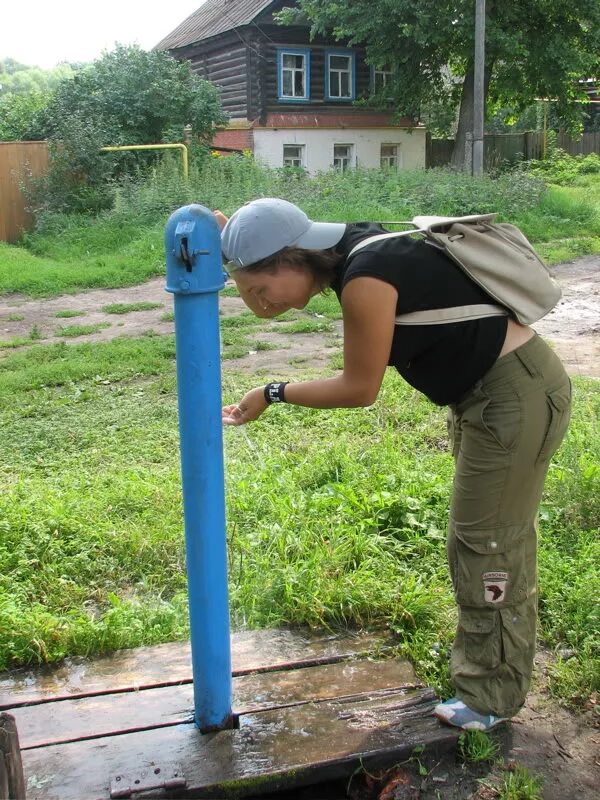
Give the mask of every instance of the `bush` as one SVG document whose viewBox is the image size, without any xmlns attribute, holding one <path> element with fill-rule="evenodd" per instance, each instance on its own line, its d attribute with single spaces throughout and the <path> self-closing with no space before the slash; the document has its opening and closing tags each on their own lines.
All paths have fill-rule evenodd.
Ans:
<svg viewBox="0 0 600 800">
<path fill-rule="evenodd" d="M 151 170 L 159 158 L 155 153 L 100 153 L 103 146 L 171 143 L 183 141 L 185 125 L 190 125 L 196 141 L 211 141 L 216 127 L 226 122 L 216 87 L 193 73 L 189 62 L 180 62 L 163 52 L 146 52 L 137 47 L 117 46 L 114 50 L 61 83 L 43 113 L 43 131 L 51 142 L 49 172 L 43 180 L 35 183 L 31 204 L 34 210 L 60 212 L 67 211 L 96 213 L 113 205 L 115 196 L 112 180 L 142 169 Z"/>
<path fill-rule="evenodd" d="M 547 158 L 543 160 L 533 160 L 526 163 L 524 168 L 531 175 L 541 177 L 547 182 L 565 185 L 574 183 L 580 175 L 600 174 L 600 156 L 595 153 L 584 156 L 580 155 L 572 156 L 559 148 L 551 148 Z"/>
</svg>

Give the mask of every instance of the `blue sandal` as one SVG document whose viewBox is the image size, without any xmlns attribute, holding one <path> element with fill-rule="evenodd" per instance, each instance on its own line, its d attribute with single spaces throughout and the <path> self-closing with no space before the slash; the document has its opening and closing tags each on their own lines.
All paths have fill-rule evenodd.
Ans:
<svg viewBox="0 0 600 800">
<path fill-rule="evenodd" d="M 462 701 L 456 698 L 451 698 L 435 706 L 433 714 L 441 721 L 447 724 L 467 730 L 471 730 L 488 731 L 500 723 L 508 720 L 508 718 L 504 718 L 489 714 L 482 714 L 470 708 Z"/>
</svg>

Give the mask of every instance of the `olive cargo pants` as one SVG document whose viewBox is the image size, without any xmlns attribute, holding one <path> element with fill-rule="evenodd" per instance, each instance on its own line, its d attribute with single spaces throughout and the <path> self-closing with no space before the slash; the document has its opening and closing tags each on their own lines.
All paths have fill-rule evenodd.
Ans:
<svg viewBox="0 0 600 800">
<path fill-rule="evenodd" d="M 449 430 L 456 464 L 448 537 L 448 561 L 459 613 L 459 622 L 451 657 L 451 672 L 456 696 L 476 711 L 509 718 L 522 708 L 529 687 L 535 651 L 537 607 L 537 512 L 550 459 L 566 433 L 570 415 L 571 386 L 562 364 L 550 348 L 536 335 L 522 346 L 498 360 L 479 383 L 459 402 L 449 407 Z"/>
</svg>

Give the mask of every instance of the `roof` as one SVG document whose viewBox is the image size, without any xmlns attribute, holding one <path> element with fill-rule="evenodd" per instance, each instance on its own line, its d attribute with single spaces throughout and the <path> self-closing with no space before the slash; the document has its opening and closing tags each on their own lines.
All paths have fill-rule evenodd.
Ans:
<svg viewBox="0 0 600 800">
<path fill-rule="evenodd" d="M 156 45 L 154 49 L 159 50 L 169 50 L 180 48 L 251 23 L 263 10 L 272 4 L 274 0 L 207 0 L 201 6 Z"/>
</svg>

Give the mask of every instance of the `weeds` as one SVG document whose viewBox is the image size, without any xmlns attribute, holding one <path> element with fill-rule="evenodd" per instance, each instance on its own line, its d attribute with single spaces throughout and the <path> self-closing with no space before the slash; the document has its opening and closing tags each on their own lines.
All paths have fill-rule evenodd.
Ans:
<svg viewBox="0 0 600 800">
<path fill-rule="evenodd" d="M 67 309 L 58 311 L 53 315 L 57 318 L 72 318 L 86 315 L 86 311 Z"/>
<path fill-rule="evenodd" d="M 543 779 L 539 776 L 531 775 L 525 767 L 516 764 L 512 764 L 505 767 L 503 776 L 500 783 L 493 784 L 481 779 L 480 783 L 492 792 L 492 796 L 498 800 L 542 800 L 542 791 Z"/>
<path fill-rule="evenodd" d="M 71 337 L 75 337 L 93 334 L 110 327 L 110 323 L 97 323 L 85 325 L 86 324 L 59 327 L 56 331 L 56 336 Z"/>
<path fill-rule="evenodd" d="M 542 243 L 542 254 L 552 258 L 600 251 L 600 226 L 593 191 L 580 193 L 563 186 L 548 190 L 541 179 L 519 171 L 494 177 L 475 178 L 448 170 L 406 171 L 355 170 L 342 173 L 331 171 L 312 177 L 266 168 L 247 158 L 205 159 L 191 165 L 189 183 L 182 181 L 178 163 L 168 159 L 159 163 L 152 177 L 122 185 L 113 208 L 92 218 L 79 215 L 51 214 L 39 218 L 36 231 L 24 237 L 22 248 L 0 243 L 0 293 L 21 291 L 34 296 L 49 296 L 91 288 L 130 286 L 164 273 L 163 229 L 169 214 L 181 205 L 200 200 L 204 205 L 231 213 L 245 201 L 262 196 L 279 196 L 297 203 L 314 219 L 340 221 L 409 219 L 416 214 L 457 215 L 492 211 L 520 226 L 535 243 Z M 599 184 L 597 174 L 586 174 L 584 178 Z M 238 293 L 230 285 L 223 292 L 228 296 Z M 550 243 L 561 239 L 572 241 L 555 246 Z"/>
<path fill-rule="evenodd" d="M 139 302 L 135 303 L 116 303 L 103 306 L 102 311 L 108 314 L 118 314 L 118 315 L 141 311 L 152 310 L 162 307 L 163 304 L 151 302 Z"/>
<path fill-rule="evenodd" d="M 458 754 L 464 761 L 472 763 L 491 762 L 495 760 L 499 756 L 500 750 L 499 744 L 484 732 L 475 730 L 465 732 L 460 735 L 458 741 Z"/>
<path fill-rule="evenodd" d="M 0 359 L 0 590 L 0 667 L 43 661 L 186 636 L 185 577 L 181 511 L 173 336 L 146 336 L 93 344 L 35 345 Z M 224 430 L 227 484 L 228 546 L 232 621 L 237 628 L 302 624 L 331 627 L 386 626 L 396 634 L 399 652 L 413 661 L 421 677 L 443 694 L 448 690 L 447 656 L 455 625 L 455 608 L 445 562 L 445 531 L 453 459 L 436 444 L 445 436 L 444 412 L 429 403 L 390 373 L 373 408 L 319 412 L 297 407 L 276 407 L 247 429 Z M 577 646 L 577 655 L 567 683 L 556 682 L 552 691 L 567 699 L 597 692 L 596 616 L 598 499 L 600 474 L 591 469 L 597 452 L 600 397 L 595 381 L 575 380 L 577 400 L 570 434 L 552 464 L 541 514 L 540 551 L 540 634 L 549 647 Z M 236 400 L 256 382 L 256 376 L 224 372 L 224 402 Z M 225 331 L 225 349 L 239 347 L 240 330 Z M 245 354 L 256 346 L 253 338 L 242 345 Z"/>
</svg>

